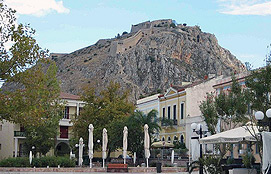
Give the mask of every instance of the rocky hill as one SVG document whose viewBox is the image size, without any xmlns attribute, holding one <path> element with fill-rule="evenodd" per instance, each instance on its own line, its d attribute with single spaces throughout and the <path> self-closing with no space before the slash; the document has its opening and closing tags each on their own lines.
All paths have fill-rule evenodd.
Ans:
<svg viewBox="0 0 271 174">
<path fill-rule="evenodd" d="M 193 81 L 197 79 L 203 79 L 205 75 L 211 74 L 222 75 L 229 75 L 234 72 L 240 72 L 245 71 L 244 65 L 233 55 L 227 50 L 218 45 L 218 41 L 213 34 L 202 32 L 198 26 L 188 26 L 180 24 L 178 25 L 171 20 L 159 20 L 150 22 L 149 21 L 135 25 L 133 25 L 130 33 L 125 32 L 120 36 L 110 39 L 104 39 L 100 40 L 95 44 L 68 54 L 52 54 L 51 57 L 57 64 L 59 68 L 58 78 L 62 81 L 61 86 L 63 91 L 75 94 L 79 93 L 84 85 L 98 86 L 99 90 L 107 86 L 112 80 L 121 84 L 123 88 L 127 88 L 131 89 L 131 98 L 136 100 L 140 96 L 168 88 L 170 84 L 178 85 L 185 81 Z"/>
</svg>

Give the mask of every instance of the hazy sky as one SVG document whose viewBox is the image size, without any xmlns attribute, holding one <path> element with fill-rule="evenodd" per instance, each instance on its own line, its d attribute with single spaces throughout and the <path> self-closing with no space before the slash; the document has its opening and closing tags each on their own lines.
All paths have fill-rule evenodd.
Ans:
<svg viewBox="0 0 271 174">
<path fill-rule="evenodd" d="M 17 10 L 18 17 L 18 21 L 25 24 L 30 23 L 32 27 L 36 29 L 37 33 L 36 38 L 41 47 L 49 49 L 51 52 L 64 53 L 68 53 L 95 43 L 98 39 L 112 38 L 124 31 L 130 31 L 131 25 L 149 20 L 166 19 L 170 18 L 176 20 L 177 23 L 186 23 L 189 25 L 199 25 L 202 31 L 212 33 L 216 36 L 220 45 L 229 50 L 243 62 L 249 61 L 254 67 L 264 66 L 264 59 L 267 52 L 267 47 L 271 42 L 271 1 L 263 0 L 61 0 L 4 0 L 9 6 Z"/>
</svg>

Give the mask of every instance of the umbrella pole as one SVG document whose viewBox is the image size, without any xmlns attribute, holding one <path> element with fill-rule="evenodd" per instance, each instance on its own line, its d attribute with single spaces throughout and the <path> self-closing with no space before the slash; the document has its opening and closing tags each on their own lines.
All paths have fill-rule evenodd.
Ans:
<svg viewBox="0 0 271 174">
<path fill-rule="evenodd" d="M 103 168 L 105 168 L 105 159 L 103 159 Z"/>
<path fill-rule="evenodd" d="M 149 167 L 148 162 L 148 158 L 146 159 L 147 167 L 148 168 Z"/>
<path fill-rule="evenodd" d="M 126 158 L 124 158 L 124 164 L 126 164 Z"/>
<path fill-rule="evenodd" d="M 92 168 L 92 159 L 90 159 L 90 168 Z"/>
</svg>

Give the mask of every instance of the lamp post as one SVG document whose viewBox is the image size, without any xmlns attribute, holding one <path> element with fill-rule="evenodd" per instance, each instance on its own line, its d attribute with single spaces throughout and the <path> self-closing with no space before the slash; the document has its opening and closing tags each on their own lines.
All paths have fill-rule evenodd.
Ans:
<svg viewBox="0 0 271 174">
<path fill-rule="evenodd" d="M 266 115 L 268 119 L 267 121 L 263 121 L 264 117 L 264 113 L 262 111 L 258 111 L 255 113 L 255 117 L 258 122 L 259 127 L 260 126 L 264 126 L 262 127 L 267 126 L 268 126 L 269 130 L 270 133 L 271 131 L 271 108 L 266 111 Z"/>
<path fill-rule="evenodd" d="M 195 132 L 198 136 L 199 134 L 199 139 L 201 139 L 204 134 L 206 134 L 207 131 L 203 131 L 202 126 L 201 124 L 192 123 L 191 126 L 192 132 Z M 203 167 L 202 163 L 200 163 L 200 167 L 199 174 L 203 174 Z M 200 159 L 202 159 L 202 144 L 200 144 Z"/>
</svg>

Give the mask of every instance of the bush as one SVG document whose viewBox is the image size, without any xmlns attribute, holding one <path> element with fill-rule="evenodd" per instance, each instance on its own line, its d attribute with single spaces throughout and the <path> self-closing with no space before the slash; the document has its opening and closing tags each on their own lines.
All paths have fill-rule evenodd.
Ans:
<svg viewBox="0 0 271 174">
<path fill-rule="evenodd" d="M 31 165 L 33 168 L 33 166 L 38 167 L 45 167 L 49 166 L 52 167 L 56 167 L 59 165 L 62 167 L 75 167 L 75 161 L 70 159 L 68 158 L 70 157 L 63 157 L 47 156 L 49 157 L 34 158 Z M 1 161 L 0 162 L 0 167 L 30 167 L 29 160 L 29 158 L 24 157 L 20 157 L 18 158 L 8 158 Z"/>
<path fill-rule="evenodd" d="M 204 156 L 201 160 L 200 158 L 200 162 L 203 166 L 205 172 L 211 174 L 221 174 L 222 172 L 221 161 L 221 157 L 213 156 L 206 156 L 208 155 Z"/>
<path fill-rule="evenodd" d="M 252 166 L 255 162 L 255 157 L 250 153 L 246 153 L 243 157 L 242 161 L 245 167 L 248 168 L 252 168 Z"/>
<path fill-rule="evenodd" d="M 0 162 L 0 167 L 30 167 L 29 158 L 23 157 L 21 158 L 8 158 L 1 161 Z"/>
</svg>

